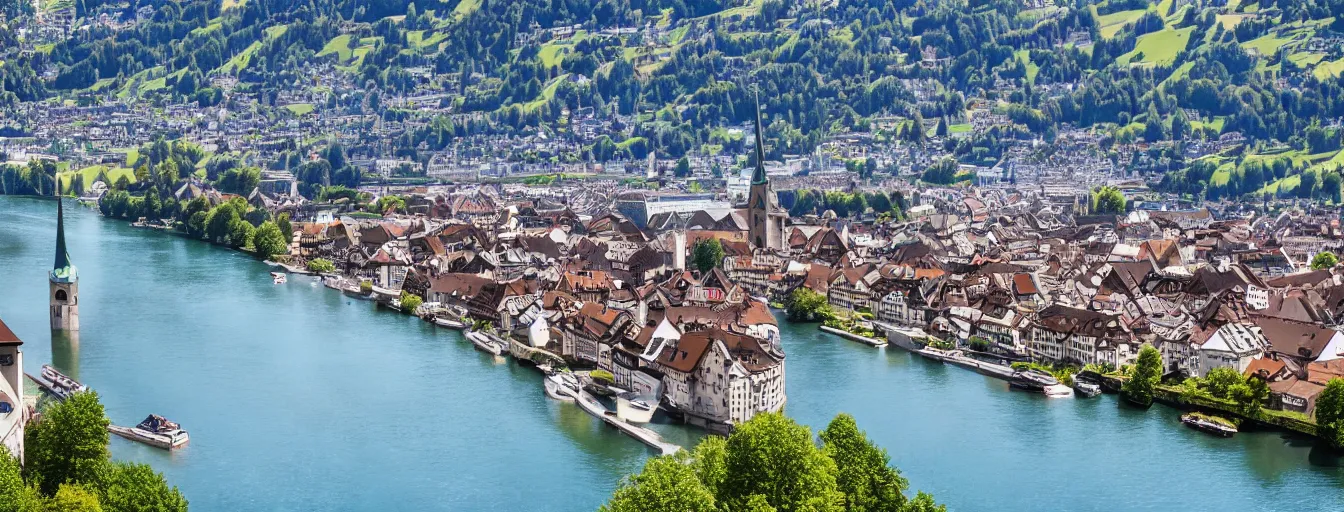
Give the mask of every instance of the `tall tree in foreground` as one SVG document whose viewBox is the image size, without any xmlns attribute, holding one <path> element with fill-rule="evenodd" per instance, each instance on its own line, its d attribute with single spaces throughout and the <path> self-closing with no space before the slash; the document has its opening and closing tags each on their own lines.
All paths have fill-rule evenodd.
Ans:
<svg viewBox="0 0 1344 512">
<path fill-rule="evenodd" d="M 760 414 L 740 425 L 728 438 L 708 437 L 692 450 L 649 460 L 642 473 L 625 479 L 608 504 L 601 509 L 605 512 L 673 512 L 696 511 L 738 512 L 945 512 L 945 507 L 937 504 L 929 494 L 921 493 L 908 501 L 903 494 L 908 485 L 896 469 L 889 467 L 886 452 L 871 443 L 849 415 L 839 415 L 820 435 L 822 446 L 818 447 L 809 429 L 780 414 Z"/>
<path fill-rule="evenodd" d="M 1312 260 L 1310 265 L 1313 270 L 1330 269 L 1337 265 L 1339 261 L 1337 255 L 1329 251 L 1325 251 L 1315 255 Z"/>
<path fill-rule="evenodd" d="M 88 391 L 75 394 L 63 402 L 56 404 L 44 411 L 41 420 L 30 425 L 25 432 L 26 456 L 26 469 L 29 480 L 35 482 L 46 496 L 54 494 L 62 483 L 93 481 L 109 456 L 108 448 L 109 438 L 107 427 L 109 423 L 96 392 Z"/>
<path fill-rule="evenodd" d="M 752 420 L 739 425 L 727 441 L 726 478 L 718 496 L 724 504 L 733 509 L 747 505 L 755 494 L 763 496 L 768 504 L 781 511 L 838 511 L 843 509 L 844 496 L 836 486 L 836 464 L 816 447 L 809 429 L 778 413 L 766 413 L 755 416 Z"/>
<path fill-rule="evenodd" d="M 820 434 L 823 452 L 833 460 L 837 467 L 836 479 L 839 490 L 845 494 L 846 510 L 853 512 L 873 512 L 898 510 L 906 504 L 904 492 L 909 484 L 889 463 L 890 459 L 885 450 L 873 445 L 858 427 L 853 417 L 847 414 L 839 414 Z"/>
</svg>

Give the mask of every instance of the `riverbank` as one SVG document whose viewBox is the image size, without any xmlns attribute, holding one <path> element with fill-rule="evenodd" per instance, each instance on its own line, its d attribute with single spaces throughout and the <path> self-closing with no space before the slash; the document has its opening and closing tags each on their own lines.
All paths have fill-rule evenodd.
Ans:
<svg viewBox="0 0 1344 512">
<path fill-rule="evenodd" d="M 480 353 L 450 331 L 323 289 L 313 278 L 295 277 L 287 285 L 273 285 L 262 262 L 182 237 L 159 236 L 80 211 L 66 218 L 71 255 L 81 271 L 82 339 L 51 338 L 45 304 L 54 220 L 51 202 L 0 199 L 0 262 L 6 270 L 7 293 L 0 294 L 0 314 L 24 341 L 25 363 L 35 367 L 49 360 L 99 390 L 114 421 L 137 421 L 152 410 L 190 426 L 193 445 L 174 455 L 115 439 L 113 457 L 151 464 L 186 494 L 194 510 L 309 509 L 384 511 L 391 495 L 402 509 L 508 512 L 522 504 L 541 512 L 597 510 L 623 477 L 639 470 L 653 451 L 582 412 L 543 396 L 539 372 Z M 1160 510 L 1197 495 L 1197 509 L 1273 509 L 1287 506 L 1298 512 L 1334 512 L 1334 496 L 1344 484 L 1344 469 L 1295 436 L 1254 430 L 1221 440 L 1182 426 L 1172 408 L 1138 411 L 1109 400 L 1048 400 L 1036 394 L 1012 392 L 998 380 L 952 369 L 905 352 L 840 341 L 810 324 L 790 324 L 778 313 L 781 345 L 788 354 L 788 416 L 821 429 L 839 412 L 851 413 L 913 485 L 933 493 L 953 511 L 1031 512 L 1042 509 L 1129 512 Z M 672 443 L 693 446 L 703 432 L 662 423 L 648 426 Z M 1060 478 L 1002 478 L 1021 467 L 1050 467 Z M 220 404 L 247 403 L 246 413 Z M 1189 478 L 1193 466 L 1208 478 Z M 356 487 L 377 491 L 351 494 Z"/>
</svg>

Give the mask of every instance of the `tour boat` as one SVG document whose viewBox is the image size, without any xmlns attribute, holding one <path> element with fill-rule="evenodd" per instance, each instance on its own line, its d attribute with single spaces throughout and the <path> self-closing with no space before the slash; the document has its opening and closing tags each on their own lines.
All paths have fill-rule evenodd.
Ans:
<svg viewBox="0 0 1344 512">
<path fill-rule="evenodd" d="M 1181 422 L 1187 426 L 1203 432 L 1222 437 L 1231 437 L 1239 431 L 1235 428 L 1206 418 L 1195 414 L 1186 414 L 1181 416 Z"/>
<path fill-rule="evenodd" d="M 48 364 L 44 364 L 41 368 L 41 377 L 47 381 L 47 389 L 60 400 L 64 400 L 75 393 L 88 390 L 88 386 L 78 382 L 60 372 L 52 366 Z"/>
<path fill-rule="evenodd" d="M 273 279 L 273 284 L 283 284 L 287 282 L 287 278 L 285 273 L 279 272 L 270 272 Z"/>
<path fill-rule="evenodd" d="M 189 443 L 189 436 L 187 431 L 181 429 L 179 425 L 160 416 L 151 414 L 144 420 L 134 427 L 125 427 L 113 425 L 108 426 L 108 431 L 130 440 L 139 442 L 162 449 L 171 450 L 179 448 Z"/>
<path fill-rule="evenodd" d="M 1074 389 L 1080 396 L 1088 398 L 1098 396 L 1102 391 L 1099 384 L 1080 379 L 1075 376 L 1074 379 Z"/>
</svg>

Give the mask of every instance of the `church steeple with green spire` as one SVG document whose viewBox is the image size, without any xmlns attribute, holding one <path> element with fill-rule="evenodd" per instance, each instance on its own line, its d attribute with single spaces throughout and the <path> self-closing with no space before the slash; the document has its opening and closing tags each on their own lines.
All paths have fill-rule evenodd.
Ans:
<svg viewBox="0 0 1344 512">
<path fill-rule="evenodd" d="M 782 247 L 782 231 L 785 214 L 779 208 L 777 198 L 770 184 L 764 168 L 765 154 L 759 97 L 757 93 L 756 103 L 755 136 L 755 150 L 756 160 L 749 191 L 747 209 L 749 242 L 756 248 L 778 250 Z"/>
<path fill-rule="evenodd" d="M 71 263 L 66 244 L 64 229 L 63 200 L 58 194 L 58 212 L 55 262 L 49 274 L 50 288 L 49 301 L 51 326 L 52 330 L 64 330 L 75 331 L 79 330 L 78 290 L 79 288 L 77 268 Z"/>
<path fill-rule="evenodd" d="M 53 282 L 63 281 L 68 282 L 77 279 L 77 271 L 75 266 L 71 263 L 66 244 L 63 221 L 63 200 L 58 195 L 58 216 L 56 240 L 56 250 L 54 266 L 49 276 Z"/>
</svg>

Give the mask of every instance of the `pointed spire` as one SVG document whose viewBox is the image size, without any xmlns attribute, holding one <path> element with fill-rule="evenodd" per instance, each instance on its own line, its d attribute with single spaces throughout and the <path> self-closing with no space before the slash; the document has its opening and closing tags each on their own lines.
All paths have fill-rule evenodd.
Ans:
<svg viewBox="0 0 1344 512">
<path fill-rule="evenodd" d="M 752 178 L 751 184 L 755 185 L 768 183 L 764 167 L 764 158 L 765 160 L 763 137 L 763 126 L 761 120 L 761 111 L 759 101 L 759 88 L 757 88 L 755 94 L 755 133 L 756 155 L 756 166 Z"/>
<path fill-rule="evenodd" d="M 71 266 L 65 240 L 63 221 L 63 203 L 62 199 L 58 194 L 58 218 L 55 261 L 53 269 L 56 270 L 64 269 Z"/>
</svg>

